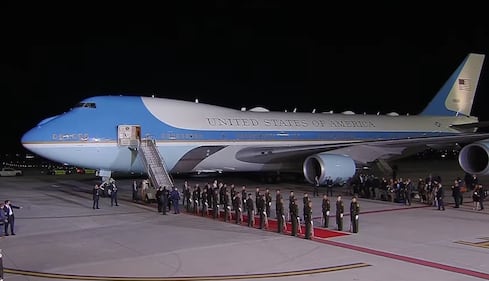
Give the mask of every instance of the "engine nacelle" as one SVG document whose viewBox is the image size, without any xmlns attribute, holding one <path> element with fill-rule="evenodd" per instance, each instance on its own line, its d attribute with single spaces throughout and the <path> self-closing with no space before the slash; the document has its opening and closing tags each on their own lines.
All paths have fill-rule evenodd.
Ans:
<svg viewBox="0 0 489 281">
<path fill-rule="evenodd" d="M 459 164 L 462 169 L 466 172 L 471 174 L 482 175 L 489 175 L 489 140 L 484 140 L 484 141 L 473 143 L 465 146 L 460 150 L 458 158 Z"/>
<path fill-rule="evenodd" d="M 327 153 L 321 153 L 310 156 L 306 158 L 303 164 L 303 172 L 306 180 L 314 185 L 315 181 L 315 177 L 318 176 L 321 184 L 325 184 L 328 177 L 332 178 L 334 183 L 338 183 L 342 184 L 352 177 L 355 173 L 356 169 L 355 163 L 350 157 L 342 155 Z"/>
</svg>

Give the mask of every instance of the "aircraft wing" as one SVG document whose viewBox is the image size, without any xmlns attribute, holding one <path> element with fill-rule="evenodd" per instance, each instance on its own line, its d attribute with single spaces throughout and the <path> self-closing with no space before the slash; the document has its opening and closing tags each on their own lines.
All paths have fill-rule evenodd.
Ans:
<svg viewBox="0 0 489 281">
<path fill-rule="evenodd" d="M 239 160 L 254 163 L 274 163 L 294 161 L 301 161 L 313 154 L 327 152 L 334 154 L 338 154 L 347 155 L 356 162 L 361 163 L 367 163 L 379 159 L 387 159 L 395 155 L 401 155 L 409 148 L 413 148 L 413 151 L 420 150 L 429 146 L 440 146 L 452 144 L 458 144 L 469 143 L 489 138 L 489 133 L 475 133 L 473 134 L 464 134 L 448 136 L 434 137 L 423 137 L 403 139 L 396 139 L 372 141 L 340 142 L 324 144 L 300 146 L 257 147 L 246 148 L 239 151 L 236 156 Z"/>
<path fill-rule="evenodd" d="M 463 131 L 467 132 L 470 131 L 489 128 L 489 121 L 481 121 L 479 122 L 470 123 L 460 124 L 456 124 L 449 126 L 452 128 Z"/>
</svg>

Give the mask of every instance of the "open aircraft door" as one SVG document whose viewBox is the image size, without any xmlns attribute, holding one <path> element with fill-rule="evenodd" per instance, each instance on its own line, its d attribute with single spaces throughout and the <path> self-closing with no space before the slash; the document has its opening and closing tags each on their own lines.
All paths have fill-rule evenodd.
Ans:
<svg viewBox="0 0 489 281">
<path fill-rule="evenodd" d="M 141 137 L 141 127 L 138 125 L 118 125 L 118 145 L 123 146 L 138 147 Z"/>
</svg>

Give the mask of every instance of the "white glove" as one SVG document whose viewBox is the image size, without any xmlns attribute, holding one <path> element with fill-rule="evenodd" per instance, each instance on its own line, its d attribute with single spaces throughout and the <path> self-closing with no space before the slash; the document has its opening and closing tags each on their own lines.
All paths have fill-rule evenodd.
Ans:
<svg viewBox="0 0 489 281">
<path fill-rule="evenodd" d="M 329 216 L 330 211 L 326 211 L 326 215 Z"/>
<path fill-rule="evenodd" d="M 340 216 L 340 218 L 343 218 L 343 213 L 341 213 Z"/>
<path fill-rule="evenodd" d="M 271 206 L 271 202 L 269 202 L 268 205 Z"/>
<path fill-rule="evenodd" d="M 359 215 L 356 215 L 355 218 L 357 221 L 359 219 Z"/>
<path fill-rule="evenodd" d="M 240 208 L 238 208 L 239 212 L 241 212 L 243 210 Z"/>
<path fill-rule="evenodd" d="M 230 210 L 231 209 L 230 206 L 226 206 L 228 207 L 226 208 Z"/>
</svg>

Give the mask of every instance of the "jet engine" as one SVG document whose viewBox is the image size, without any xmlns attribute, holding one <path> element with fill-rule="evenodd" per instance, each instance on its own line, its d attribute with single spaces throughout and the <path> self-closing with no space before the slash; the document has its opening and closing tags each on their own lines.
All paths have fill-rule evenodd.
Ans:
<svg viewBox="0 0 489 281">
<path fill-rule="evenodd" d="M 462 169 L 466 172 L 471 174 L 482 175 L 489 175 L 489 140 L 483 140 L 485 141 L 476 142 L 465 146 L 460 150 L 458 158 L 459 164 Z"/>
<path fill-rule="evenodd" d="M 354 161 L 350 157 L 342 155 L 327 153 L 320 153 L 318 154 L 312 155 L 306 158 L 303 164 L 303 172 L 306 180 L 314 185 L 315 181 L 315 177 L 318 176 L 321 184 L 325 184 L 326 181 L 330 176 L 334 183 L 342 184 L 352 177 L 355 173 L 356 167 Z"/>
</svg>

